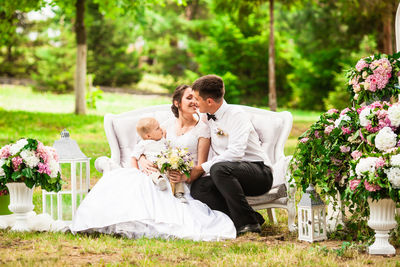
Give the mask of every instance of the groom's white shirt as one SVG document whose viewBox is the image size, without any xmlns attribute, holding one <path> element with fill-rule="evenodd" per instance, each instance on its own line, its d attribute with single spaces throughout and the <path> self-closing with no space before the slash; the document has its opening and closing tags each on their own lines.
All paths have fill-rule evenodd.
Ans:
<svg viewBox="0 0 400 267">
<path fill-rule="evenodd" d="M 266 153 L 262 149 L 259 138 L 248 116 L 241 108 L 227 104 L 224 99 L 222 106 L 214 113 L 216 120 L 209 119 L 208 123 L 210 128 L 211 138 L 211 148 L 213 157 L 201 165 L 205 173 L 209 173 L 211 166 L 216 163 L 226 161 L 234 162 L 243 161 L 255 162 L 256 161 L 262 161 L 266 166 L 271 166 L 271 163 Z"/>
</svg>

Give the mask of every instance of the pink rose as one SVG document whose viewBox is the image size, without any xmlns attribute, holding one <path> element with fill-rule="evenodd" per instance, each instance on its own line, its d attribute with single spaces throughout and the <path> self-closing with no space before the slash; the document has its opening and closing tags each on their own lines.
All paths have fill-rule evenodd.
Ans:
<svg viewBox="0 0 400 267">
<path fill-rule="evenodd" d="M 354 160 L 355 160 L 359 159 L 362 155 L 362 152 L 361 152 L 357 150 L 356 150 L 352 152 L 351 155 Z"/>
<path fill-rule="evenodd" d="M 350 151 L 350 147 L 342 145 L 341 147 L 340 145 L 340 151 L 343 153 L 348 153 Z"/>
<path fill-rule="evenodd" d="M 328 135 L 331 133 L 334 128 L 333 124 L 332 126 L 331 124 L 330 126 L 328 126 L 325 128 L 324 133 Z"/>
<path fill-rule="evenodd" d="M 341 128 L 344 135 L 345 134 L 351 134 L 352 132 L 350 128 L 346 127 L 341 126 L 343 127 Z"/>
<path fill-rule="evenodd" d="M 355 190 L 361 182 L 361 180 L 357 179 L 353 179 L 355 180 L 352 180 L 349 182 L 350 188 L 352 191 L 356 191 Z"/>
<path fill-rule="evenodd" d="M 382 188 L 378 185 L 371 184 L 369 183 L 365 180 L 364 183 L 364 185 L 367 191 L 373 192 L 381 190 Z"/>
</svg>

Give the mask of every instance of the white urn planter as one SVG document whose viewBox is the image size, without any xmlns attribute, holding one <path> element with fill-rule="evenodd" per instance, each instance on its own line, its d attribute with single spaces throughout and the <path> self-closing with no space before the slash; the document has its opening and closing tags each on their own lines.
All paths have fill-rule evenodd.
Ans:
<svg viewBox="0 0 400 267">
<path fill-rule="evenodd" d="M 396 227 L 397 224 L 395 220 L 395 204 L 393 200 L 389 199 L 382 199 L 377 201 L 373 201 L 370 197 L 368 201 L 370 209 L 370 214 L 368 222 L 368 226 L 375 230 L 375 242 L 370 246 L 368 250 L 369 254 L 378 254 L 383 255 L 394 254 L 396 253 L 395 249 L 389 242 L 389 232 Z"/>
<path fill-rule="evenodd" d="M 29 213 L 33 210 L 34 206 L 32 202 L 33 192 L 34 188 L 31 189 L 26 186 L 25 183 L 7 183 L 6 185 L 9 191 L 10 197 L 10 205 L 8 206 L 9 210 L 15 214 L 15 223 L 11 229 L 11 230 L 16 231 L 29 231 L 29 225 L 27 219 Z"/>
</svg>

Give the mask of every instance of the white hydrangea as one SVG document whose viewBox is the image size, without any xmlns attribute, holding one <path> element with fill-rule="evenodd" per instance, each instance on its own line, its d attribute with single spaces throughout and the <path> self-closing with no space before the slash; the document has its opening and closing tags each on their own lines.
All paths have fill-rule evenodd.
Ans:
<svg viewBox="0 0 400 267">
<path fill-rule="evenodd" d="M 34 151 L 30 150 L 23 150 L 20 154 L 21 158 L 24 160 L 25 164 L 32 168 L 36 167 L 40 161 L 39 159 L 36 155 Z"/>
<path fill-rule="evenodd" d="M 338 128 L 342 120 L 346 121 L 350 121 L 352 119 L 347 115 L 340 115 L 340 116 L 337 120 L 336 119 L 334 123 L 336 128 Z"/>
<path fill-rule="evenodd" d="M 400 167 L 400 154 L 396 155 L 393 155 L 390 160 L 390 163 L 391 165 L 396 167 Z"/>
<path fill-rule="evenodd" d="M 394 188 L 400 188 L 400 168 L 396 167 L 393 167 L 386 170 L 385 171 L 386 175 L 387 174 L 388 179 L 391 183 Z"/>
<path fill-rule="evenodd" d="M 58 162 L 54 160 L 50 160 L 49 165 L 49 167 L 51 172 L 50 177 L 53 178 L 57 177 L 57 175 L 59 171 L 59 166 Z"/>
<path fill-rule="evenodd" d="M 5 161 L 4 159 L 0 159 L 0 176 L 4 176 L 5 174 L 4 169 L 1 167 L 4 165 Z"/>
<path fill-rule="evenodd" d="M 389 107 L 388 112 L 388 117 L 391 122 L 391 125 L 394 126 L 398 127 L 400 124 L 400 105 L 398 104 L 394 104 L 393 106 Z"/>
<path fill-rule="evenodd" d="M 384 128 L 380 130 L 376 136 L 375 141 L 375 146 L 381 151 L 385 151 L 394 147 L 395 147 L 396 143 L 397 143 L 396 140 L 397 135 L 394 133 L 390 127 L 384 127 Z"/>
<path fill-rule="evenodd" d="M 10 146 L 10 151 L 11 155 L 14 155 L 18 153 L 24 146 L 28 144 L 28 141 L 25 139 L 21 139 L 19 140 L 14 144 Z"/>
<path fill-rule="evenodd" d="M 364 175 L 363 174 L 363 173 L 368 172 L 368 173 L 375 172 L 376 165 L 376 161 L 379 159 L 376 157 L 367 157 L 369 158 L 364 158 L 360 159 L 359 163 L 356 166 L 356 170 L 355 168 L 356 173 L 359 178 Z"/>
<path fill-rule="evenodd" d="M 371 121 L 367 119 L 367 116 L 371 114 L 371 109 L 369 108 L 364 108 L 361 112 L 359 116 L 360 120 L 360 125 L 364 127 L 365 127 L 370 124 L 371 124 Z"/>
</svg>

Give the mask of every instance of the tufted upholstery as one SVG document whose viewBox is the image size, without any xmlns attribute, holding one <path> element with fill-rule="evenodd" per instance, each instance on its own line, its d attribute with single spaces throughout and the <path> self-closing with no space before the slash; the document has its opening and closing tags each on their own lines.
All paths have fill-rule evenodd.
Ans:
<svg viewBox="0 0 400 267">
<path fill-rule="evenodd" d="M 266 208 L 271 219 L 274 217 L 271 208 L 284 208 L 288 210 L 289 216 L 289 229 L 294 231 L 294 218 L 295 214 L 294 197 L 294 188 L 289 186 L 286 176 L 287 169 L 290 158 L 284 155 L 284 146 L 292 127 L 292 115 L 288 111 L 280 112 L 276 112 L 245 106 L 240 106 L 248 115 L 256 131 L 259 136 L 261 145 L 268 155 L 273 165 L 274 176 L 273 189 L 269 192 L 261 196 L 255 197 L 248 197 L 248 200 L 254 209 L 262 209 Z M 130 153 L 133 149 L 139 138 L 136 133 L 136 123 L 140 118 L 150 116 L 156 118 L 161 124 L 173 116 L 169 105 L 158 105 L 127 112 L 116 115 L 112 114 L 106 114 L 104 120 L 104 125 L 106 134 L 111 150 L 111 160 L 105 157 L 101 157 L 96 160 L 95 165 L 96 169 L 101 172 L 107 171 L 119 167 L 130 167 Z"/>
</svg>

